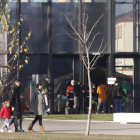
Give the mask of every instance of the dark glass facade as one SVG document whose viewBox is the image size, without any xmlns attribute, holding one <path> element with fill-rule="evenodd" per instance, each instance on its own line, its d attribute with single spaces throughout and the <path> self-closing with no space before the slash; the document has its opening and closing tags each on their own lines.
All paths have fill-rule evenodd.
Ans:
<svg viewBox="0 0 140 140">
<path fill-rule="evenodd" d="M 47 75 L 51 80 L 50 86 L 52 90 L 50 94 L 50 103 L 51 113 L 57 112 L 57 95 L 61 93 L 66 80 L 79 79 L 83 85 L 87 85 L 87 73 L 81 62 L 79 54 L 80 47 L 78 43 L 67 35 L 66 31 L 75 38 L 76 36 L 70 26 L 63 14 L 64 14 L 72 21 L 73 25 L 76 29 L 81 26 L 82 18 L 82 12 L 85 6 L 89 18 L 87 26 L 87 32 L 89 32 L 94 24 L 102 14 L 104 14 L 97 26 L 93 31 L 89 39 L 89 43 L 96 33 L 100 32 L 90 50 L 90 59 L 94 56 L 100 46 L 102 38 L 104 38 L 103 46 L 108 45 L 104 51 L 104 55 L 98 62 L 91 73 L 92 81 L 95 83 L 96 89 L 102 79 L 107 80 L 108 77 L 117 77 L 119 81 L 127 80 L 131 83 L 132 87 L 131 93 L 133 98 L 132 110 L 130 111 L 136 112 L 140 111 L 139 97 L 140 71 L 139 63 L 140 64 L 139 50 L 140 46 L 139 31 L 140 27 L 137 17 L 140 17 L 139 12 L 138 3 L 133 3 L 133 0 L 128 0 L 123 2 L 120 0 L 77 0 L 79 1 L 71 0 L 34 0 L 19 0 L 19 2 L 12 0 L 10 0 L 9 4 L 11 11 L 11 24 L 16 24 L 21 13 L 23 20 L 21 27 L 21 32 L 19 35 L 19 39 L 23 42 L 30 28 L 32 29 L 32 33 L 31 38 L 27 42 L 29 49 L 27 56 L 29 57 L 29 62 L 20 73 L 20 77 L 23 85 L 22 91 L 26 94 L 28 103 L 30 100 L 30 96 L 32 93 L 31 86 L 33 81 L 38 82 L 42 82 Z M 24 52 L 20 57 L 21 59 L 24 55 Z M 108 112 L 110 112 L 110 108 L 108 108 Z"/>
</svg>

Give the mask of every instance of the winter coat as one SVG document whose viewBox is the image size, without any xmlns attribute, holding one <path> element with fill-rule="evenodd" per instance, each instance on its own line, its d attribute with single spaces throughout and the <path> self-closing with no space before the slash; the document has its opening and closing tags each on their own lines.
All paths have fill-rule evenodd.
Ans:
<svg viewBox="0 0 140 140">
<path fill-rule="evenodd" d="M 21 103 L 21 113 L 23 114 L 24 113 L 24 109 L 29 110 L 29 107 L 26 106 L 23 100 Z"/>
<path fill-rule="evenodd" d="M 69 98 L 74 98 L 74 95 L 73 86 L 69 85 L 67 88 L 66 94 L 68 97 Z"/>
<path fill-rule="evenodd" d="M 9 95 L 9 99 L 11 104 L 11 107 L 15 107 L 15 109 L 13 113 L 14 116 L 21 116 L 22 114 L 21 113 L 21 109 L 20 96 L 20 92 L 19 94 L 20 87 L 19 87 L 15 84 L 14 83 L 11 87 Z"/>
<path fill-rule="evenodd" d="M 102 84 L 97 87 L 98 100 L 107 100 L 107 93 L 109 93 L 110 92 L 108 88 L 105 84 Z"/>
<path fill-rule="evenodd" d="M 113 89 L 112 94 L 112 98 L 115 99 L 122 99 L 123 96 L 125 96 L 125 94 L 123 90 L 121 85 L 116 85 Z M 118 91 L 122 96 L 117 96 Z"/>
<path fill-rule="evenodd" d="M 41 94 L 44 92 L 40 91 L 38 90 L 40 89 L 36 89 L 34 93 L 32 94 L 31 103 L 31 107 L 30 107 L 34 112 L 35 115 L 43 115 L 45 109 L 47 109 L 47 107 L 45 101 L 44 94 Z"/>
<path fill-rule="evenodd" d="M 9 106 L 9 108 L 5 108 L 3 104 L 1 110 L 0 115 L 0 119 L 3 115 L 3 119 L 7 118 L 11 118 L 11 110 Z"/>
</svg>

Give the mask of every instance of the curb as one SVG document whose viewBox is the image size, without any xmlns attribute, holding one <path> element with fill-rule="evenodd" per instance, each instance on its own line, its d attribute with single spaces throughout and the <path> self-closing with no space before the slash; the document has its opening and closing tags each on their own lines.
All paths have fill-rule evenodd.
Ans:
<svg viewBox="0 0 140 140">
<path fill-rule="evenodd" d="M 47 119 L 43 119 L 41 120 L 50 121 L 56 121 L 69 122 L 87 122 L 87 120 L 59 120 Z M 106 122 L 113 123 L 113 121 L 90 121 L 93 122 L 99 122 L 97 123 L 102 122 Z M 23 118 L 26 120 L 33 120 L 35 118 Z"/>
</svg>

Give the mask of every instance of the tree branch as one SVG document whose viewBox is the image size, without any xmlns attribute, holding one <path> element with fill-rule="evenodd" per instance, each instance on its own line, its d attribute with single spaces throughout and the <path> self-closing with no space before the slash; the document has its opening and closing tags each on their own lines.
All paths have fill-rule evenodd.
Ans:
<svg viewBox="0 0 140 140">
<path fill-rule="evenodd" d="M 104 15 L 103 13 L 100 17 L 92 27 L 91 30 L 87 35 L 87 42 L 93 30 L 96 26 L 97 24 L 103 16 Z"/>
<path fill-rule="evenodd" d="M 88 49 L 89 51 L 96 37 L 99 33 L 99 32 L 95 35 L 94 36 L 91 42 L 89 42 Z"/>
<path fill-rule="evenodd" d="M 79 38 L 80 38 L 80 40 L 84 43 L 83 39 L 81 37 L 74 27 L 73 27 L 72 23 L 67 17 L 67 16 L 62 13 L 65 17 L 69 23 L 71 27 Z"/>
</svg>

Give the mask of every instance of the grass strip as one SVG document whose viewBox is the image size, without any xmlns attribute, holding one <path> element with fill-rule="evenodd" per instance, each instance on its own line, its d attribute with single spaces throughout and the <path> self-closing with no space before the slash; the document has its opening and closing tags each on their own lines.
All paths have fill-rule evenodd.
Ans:
<svg viewBox="0 0 140 140">
<path fill-rule="evenodd" d="M 15 140 L 140 140 L 140 136 L 128 136 L 112 135 L 92 135 L 92 134 L 88 136 L 86 136 L 83 134 L 66 134 L 58 133 L 60 134 L 56 133 L 40 133 L 34 132 L 32 133 L 1 133 L 0 135 L 0 139 Z"/>
<path fill-rule="evenodd" d="M 43 115 L 43 119 L 47 119 L 58 120 L 87 120 L 88 115 L 86 114 L 72 114 L 68 115 Z M 113 121 L 113 114 L 92 114 L 91 116 L 91 120 L 94 121 Z M 34 115 L 29 115 L 31 116 L 23 116 L 23 118 L 34 118 Z"/>
</svg>

